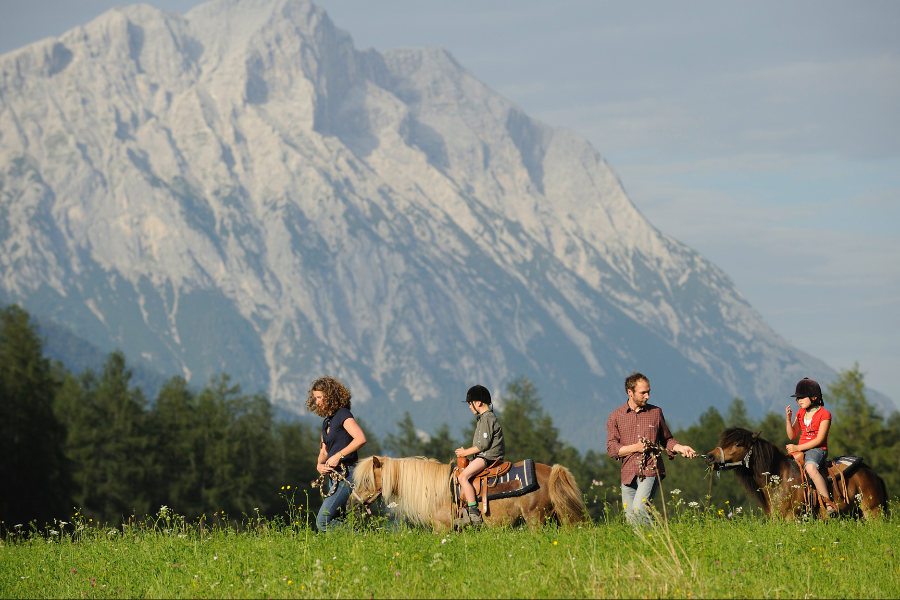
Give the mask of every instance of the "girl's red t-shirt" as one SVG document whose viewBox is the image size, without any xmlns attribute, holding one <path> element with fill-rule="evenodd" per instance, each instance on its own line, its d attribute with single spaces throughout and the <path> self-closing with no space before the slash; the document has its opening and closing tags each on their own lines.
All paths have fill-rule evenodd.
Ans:
<svg viewBox="0 0 900 600">
<path fill-rule="evenodd" d="M 804 421 L 806 409 L 800 408 L 797 414 L 798 423 L 801 431 L 798 445 L 812 441 L 817 437 L 822 420 L 831 420 L 831 414 L 823 407 L 821 407 L 813 413 L 808 427 Z M 825 439 L 819 447 L 827 450 L 827 433 Z"/>
</svg>

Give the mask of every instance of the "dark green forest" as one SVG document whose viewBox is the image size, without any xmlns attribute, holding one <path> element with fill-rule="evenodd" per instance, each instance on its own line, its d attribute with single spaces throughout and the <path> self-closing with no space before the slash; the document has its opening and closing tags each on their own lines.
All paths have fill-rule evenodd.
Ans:
<svg viewBox="0 0 900 600">
<path fill-rule="evenodd" d="M 189 519 L 226 513 L 231 519 L 258 513 L 271 516 L 286 512 L 286 486 L 290 486 L 298 502 L 314 510 L 321 500 L 308 484 L 316 477 L 318 429 L 306 421 L 278 421 L 268 400 L 263 394 L 246 394 L 225 373 L 215 377 L 199 392 L 179 376 L 168 379 L 151 402 L 135 383 L 122 352 L 109 353 L 102 370 L 74 373 L 47 357 L 36 326 L 26 311 L 14 305 L 0 310 L 0 482 L 0 530 L 31 522 L 38 525 L 70 516 L 77 509 L 95 522 L 115 524 L 152 514 L 164 505 Z M 594 518 L 602 518 L 619 511 L 619 464 L 600 450 L 582 453 L 570 446 L 544 409 L 537 387 L 523 376 L 508 385 L 498 406 L 509 460 L 533 459 L 537 462 L 566 465 L 575 475 Z M 829 455 L 860 454 L 884 478 L 891 498 L 900 487 L 900 469 L 895 461 L 900 445 L 900 413 L 885 418 L 864 396 L 864 376 L 857 365 L 843 372 L 825 393 L 826 405 L 835 417 L 829 440 Z M 662 496 L 725 508 L 752 505 L 731 474 L 711 478 L 702 461 L 679 458 L 667 462 Z M 367 430 L 369 441 L 360 455 L 429 456 L 446 463 L 454 460 L 453 448 L 470 445 L 475 419 L 462 410 L 459 417 L 470 423 L 460 440 L 445 423 L 430 435 L 421 436 L 408 412 L 399 419 L 395 430 L 379 441 Z M 716 446 L 718 434 L 727 427 L 740 426 L 762 432 L 763 437 L 779 444 L 787 443 L 783 414 L 770 413 L 759 421 L 749 418 L 744 401 L 736 397 L 726 406 L 709 408 L 694 425 L 673 432 L 678 441 L 704 454 Z M 597 431 L 598 445 L 606 438 L 605 430 Z"/>
</svg>

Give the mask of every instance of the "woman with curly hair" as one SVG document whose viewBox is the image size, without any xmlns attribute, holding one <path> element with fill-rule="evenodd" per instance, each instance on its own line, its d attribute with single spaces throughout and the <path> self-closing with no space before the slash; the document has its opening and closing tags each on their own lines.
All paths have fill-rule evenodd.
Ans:
<svg viewBox="0 0 900 600">
<path fill-rule="evenodd" d="M 320 448 L 316 468 L 321 475 L 335 470 L 340 465 L 344 465 L 347 469 L 346 479 L 352 480 L 352 472 L 358 460 L 357 450 L 366 443 L 366 437 L 350 411 L 351 405 L 351 393 L 341 382 L 334 378 L 327 376 L 315 380 L 310 386 L 306 408 L 324 418 L 321 431 Z M 352 492 L 347 481 L 332 482 L 330 490 L 333 494 L 324 500 L 316 519 L 317 528 L 322 532 L 339 528 L 343 524 L 336 518 Z M 338 489 L 334 491 L 337 482 Z"/>
</svg>

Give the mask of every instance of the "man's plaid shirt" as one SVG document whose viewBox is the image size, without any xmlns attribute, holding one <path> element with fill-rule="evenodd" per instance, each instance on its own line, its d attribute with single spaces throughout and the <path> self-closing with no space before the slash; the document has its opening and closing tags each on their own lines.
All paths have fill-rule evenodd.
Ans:
<svg viewBox="0 0 900 600">
<path fill-rule="evenodd" d="M 637 443 L 640 437 L 644 437 L 666 448 L 670 459 L 676 455 L 673 449 L 678 443 L 672 435 L 666 423 L 661 408 L 648 403 L 640 412 L 633 411 L 627 403 L 613 411 L 607 422 L 607 449 L 609 456 L 622 461 L 621 483 L 630 484 L 638 474 L 642 453 L 638 452 L 624 457 L 617 456 L 621 447 Z M 657 468 L 646 468 L 643 475 L 649 477 L 659 475 L 660 479 L 665 478 L 665 468 L 660 456 L 657 460 Z"/>
</svg>

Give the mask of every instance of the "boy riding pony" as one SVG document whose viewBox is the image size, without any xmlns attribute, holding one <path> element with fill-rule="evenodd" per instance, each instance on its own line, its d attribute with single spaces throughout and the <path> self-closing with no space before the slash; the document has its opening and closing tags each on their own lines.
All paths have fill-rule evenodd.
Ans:
<svg viewBox="0 0 900 600">
<path fill-rule="evenodd" d="M 462 493 L 468 503 L 467 507 L 470 521 L 473 526 L 483 525 L 483 518 L 477 505 L 475 488 L 470 481 L 488 465 L 504 458 L 505 448 L 502 429 L 492 408 L 490 392 L 484 386 L 476 385 L 469 388 L 465 401 L 477 419 L 472 448 L 458 448 L 455 452 L 457 457 L 476 456 L 463 470 L 458 479 Z"/>
</svg>

